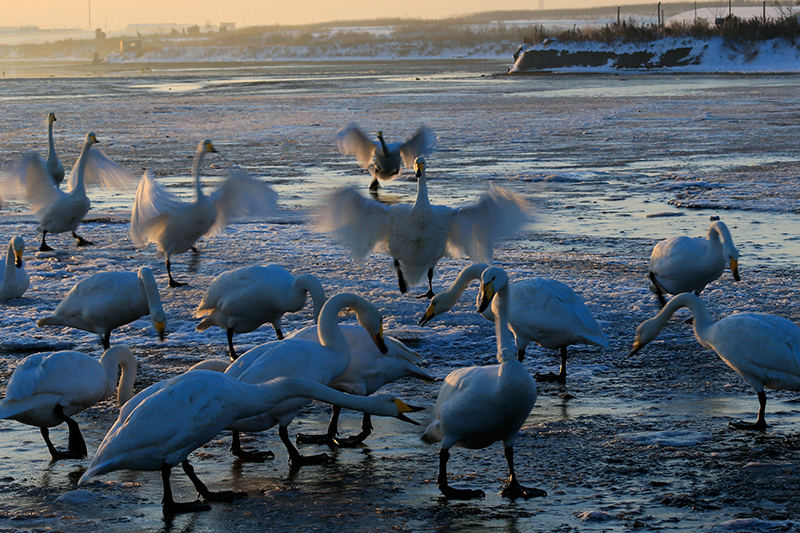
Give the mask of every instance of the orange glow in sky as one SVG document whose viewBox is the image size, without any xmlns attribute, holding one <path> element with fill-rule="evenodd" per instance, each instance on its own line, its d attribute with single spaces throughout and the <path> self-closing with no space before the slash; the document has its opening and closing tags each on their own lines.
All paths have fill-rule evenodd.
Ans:
<svg viewBox="0 0 800 533">
<path fill-rule="evenodd" d="M 29 3 L 19 0 L 0 0 L 0 27 L 37 26 L 42 29 L 76 28 L 86 30 L 100 28 L 107 31 L 122 30 L 129 24 L 166 23 L 209 25 L 217 25 L 222 22 L 234 22 L 236 27 L 280 24 L 285 25 L 344 20 L 366 20 L 380 18 L 409 18 L 434 19 L 495 10 L 534 10 L 539 8 L 540 0 L 500 0 L 496 2 L 473 0 L 441 0 L 434 2 L 427 0 L 343 0 L 339 1 L 319 0 L 205 0 L 33 0 Z M 573 8 L 641 4 L 643 0 L 544 0 L 544 8 Z"/>
</svg>

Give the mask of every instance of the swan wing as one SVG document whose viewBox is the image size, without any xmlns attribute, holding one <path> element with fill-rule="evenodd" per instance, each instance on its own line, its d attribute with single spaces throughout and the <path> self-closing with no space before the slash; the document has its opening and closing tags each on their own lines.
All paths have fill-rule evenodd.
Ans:
<svg viewBox="0 0 800 533">
<path fill-rule="evenodd" d="M 163 226 L 166 217 L 173 213 L 180 211 L 187 203 L 180 200 L 172 193 L 158 183 L 149 168 L 143 175 L 136 192 L 131 218 L 131 236 L 134 244 L 141 246 L 153 240 Z"/>
<path fill-rule="evenodd" d="M 235 219 L 246 216 L 268 216 L 275 210 L 277 202 L 277 193 L 266 183 L 239 172 L 231 172 L 229 176 L 223 183 L 211 196 L 211 200 L 217 211 L 217 216 L 214 224 L 206 235 L 215 235 L 221 233 L 228 224 Z"/>
<path fill-rule="evenodd" d="M 399 150 L 403 160 L 404 165 L 409 169 L 414 168 L 414 162 L 417 157 L 429 155 L 433 150 L 436 144 L 437 139 L 433 132 L 425 126 L 421 126 L 412 137 L 399 146 Z"/>
<path fill-rule="evenodd" d="M 390 235 L 390 211 L 388 207 L 380 203 L 362 196 L 352 188 L 346 188 L 338 191 L 331 196 L 320 213 L 318 224 L 321 231 L 336 231 L 350 249 L 357 260 L 362 260 L 372 251 L 385 252 L 388 248 L 388 243 Z"/>
<path fill-rule="evenodd" d="M 338 148 L 341 154 L 346 155 L 355 155 L 357 161 L 362 168 L 367 168 L 372 161 L 376 147 L 376 143 L 371 140 L 353 123 L 351 123 L 342 128 L 337 132 L 336 137 Z"/>
<path fill-rule="evenodd" d="M 63 352 L 41 353 L 32 355 L 23 360 L 14 372 L 6 390 L 6 399 L 20 400 L 36 394 L 48 393 L 69 398 L 77 396 L 101 399 L 106 391 L 107 383 L 104 370 L 94 359 L 80 352 L 62 351 Z"/>
<path fill-rule="evenodd" d="M 20 163 L 10 172 L 9 179 L 4 182 L 4 195 L 13 196 L 22 193 L 31 204 L 31 209 L 39 219 L 46 208 L 66 194 L 58 189 L 53 178 L 47 169 L 44 161 L 36 153 L 30 153 L 25 155 Z"/>
<path fill-rule="evenodd" d="M 458 209 L 452 214 L 447 246 L 448 255 L 458 257 L 463 254 L 469 256 L 473 261 L 490 263 L 492 259 L 492 252 L 495 242 L 507 235 L 518 231 L 527 220 L 529 207 L 527 201 L 520 195 L 493 185 L 475 204 Z"/>
<path fill-rule="evenodd" d="M 135 181 L 134 175 L 127 169 L 112 160 L 99 148 L 92 147 L 86 155 L 86 165 L 84 171 L 84 182 L 86 185 L 95 184 L 99 184 L 107 188 L 121 190 L 128 189 Z M 73 167 L 68 178 L 69 191 L 73 189 L 77 181 L 77 170 L 78 164 L 76 163 Z"/>
</svg>

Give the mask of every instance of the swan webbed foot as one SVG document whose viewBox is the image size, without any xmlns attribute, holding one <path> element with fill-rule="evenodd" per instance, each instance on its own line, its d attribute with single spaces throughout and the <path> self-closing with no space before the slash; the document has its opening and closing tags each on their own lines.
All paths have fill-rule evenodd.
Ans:
<svg viewBox="0 0 800 533">
<path fill-rule="evenodd" d="M 80 236 L 74 231 L 73 230 L 72 235 L 76 240 L 76 245 L 80 247 L 94 245 L 94 243 Z"/>
<path fill-rule="evenodd" d="M 542 497 L 547 496 L 547 492 L 545 490 L 522 486 L 517 480 L 511 480 L 508 484 L 501 492 L 501 496 L 512 499 L 518 498 L 522 498 L 526 499 L 536 497 Z"/>
<path fill-rule="evenodd" d="M 446 485 L 439 485 L 440 492 L 444 495 L 445 498 L 455 500 L 468 500 L 485 497 L 484 491 L 477 489 L 459 489 Z"/>
<path fill-rule="evenodd" d="M 431 299 L 435 296 L 435 293 L 431 290 L 433 289 L 429 289 L 426 293 L 417 296 L 418 299 L 426 298 Z"/>
<path fill-rule="evenodd" d="M 298 454 L 290 457 L 289 461 L 292 468 L 296 468 L 304 466 L 321 465 L 330 462 L 333 458 L 323 452 L 322 454 L 312 455 L 306 456 Z"/>
<path fill-rule="evenodd" d="M 542 374 L 538 373 L 534 374 L 534 377 L 537 382 L 551 382 L 566 383 L 566 375 L 556 374 L 551 372 L 546 374 Z"/>
<path fill-rule="evenodd" d="M 241 499 L 247 498 L 247 493 L 240 491 L 221 491 L 213 492 L 209 491 L 201 495 L 204 501 L 228 503 Z"/>
<path fill-rule="evenodd" d="M 327 433 L 323 434 L 319 434 L 315 435 L 311 434 L 298 434 L 295 440 L 297 444 L 335 445 L 335 436 L 330 435 Z"/>
<path fill-rule="evenodd" d="M 205 504 L 198 500 L 191 502 L 162 502 L 162 509 L 165 515 L 170 515 L 186 513 L 202 512 L 211 510 L 211 506 Z"/>
<path fill-rule="evenodd" d="M 54 251 L 54 249 L 45 243 L 42 243 L 40 246 L 39 251 L 43 252 L 47 252 Z"/>
<path fill-rule="evenodd" d="M 239 432 L 234 430 L 230 450 L 232 454 L 242 461 L 247 462 L 263 463 L 268 460 L 273 460 L 275 456 L 272 451 L 263 452 L 255 450 L 250 451 L 242 449 L 240 441 Z"/>
<path fill-rule="evenodd" d="M 753 423 L 743 421 L 735 422 L 729 422 L 728 425 L 730 429 L 745 430 L 765 432 L 768 426 L 765 421 L 761 420 Z"/>
<path fill-rule="evenodd" d="M 351 448 L 356 446 L 364 442 L 371 433 L 370 431 L 363 431 L 358 434 L 351 436 L 339 438 L 340 437 L 335 438 L 334 442 L 337 447 L 344 448 Z"/>
<path fill-rule="evenodd" d="M 172 288 L 180 287 L 188 285 L 188 283 L 181 282 L 175 281 L 170 275 L 168 286 Z"/>
</svg>

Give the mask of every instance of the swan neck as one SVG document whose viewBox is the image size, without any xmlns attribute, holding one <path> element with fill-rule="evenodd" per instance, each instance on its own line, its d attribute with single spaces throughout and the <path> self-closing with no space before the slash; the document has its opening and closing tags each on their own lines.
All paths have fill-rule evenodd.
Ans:
<svg viewBox="0 0 800 533">
<path fill-rule="evenodd" d="M 91 150 L 92 143 L 88 138 L 83 147 L 77 163 L 75 187 L 73 189 L 84 190 L 84 174 L 89 152 L 90 148 Z"/>
<path fill-rule="evenodd" d="M 156 283 L 152 273 L 144 273 L 140 271 L 138 274 L 139 281 L 144 291 L 147 302 L 150 317 L 155 320 L 163 320 L 165 314 L 163 310 L 162 304 Z"/>
<path fill-rule="evenodd" d="M 481 274 L 489 265 L 482 263 L 475 263 L 462 270 L 447 291 L 442 292 L 437 295 L 437 301 L 445 304 L 446 310 L 451 309 L 455 304 L 472 281 L 480 278 Z"/>
<path fill-rule="evenodd" d="M 48 140 L 49 144 L 48 153 L 48 160 L 55 158 L 55 148 L 53 134 L 53 121 L 48 119 Z"/>
<path fill-rule="evenodd" d="M 316 323 L 326 299 L 324 289 L 319 281 L 314 275 L 304 274 L 296 277 L 291 286 L 291 294 L 290 299 L 297 300 L 300 308 L 305 305 L 306 293 L 310 294 L 312 300 L 313 310 L 313 318 Z"/>
<path fill-rule="evenodd" d="M 196 193 L 198 199 L 203 196 L 202 188 L 200 180 L 201 168 L 204 157 L 206 152 L 201 146 L 196 155 L 194 159 L 192 171 L 192 176 L 195 181 Z"/>
<path fill-rule="evenodd" d="M 390 153 L 389 154 L 389 149 L 383 137 L 384 136 L 379 136 L 379 140 L 381 144 L 383 152 L 384 157 L 389 157 Z"/>
<path fill-rule="evenodd" d="M 426 174 L 425 170 L 423 169 L 418 178 L 418 192 L 416 201 L 414 206 L 427 206 L 430 204 L 428 196 L 428 191 L 427 187 Z"/>
<path fill-rule="evenodd" d="M 360 305 L 353 299 L 354 295 L 346 294 L 339 294 L 328 300 L 322 308 L 318 322 L 319 343 L 337 352 L 349 355 L 350 351 L 349 345 L 344 335 L 339 326 L 338 319 L 338 314 L 340 310 L 349 307 L 356 309 L 357 314 Z"/>
<path fill-rule="evenodd" d="M 698 339 L 706 339 L 709 330 L 715 323 L 707 307 L 700 298 L 692 293 L 684 293 L 673 297 L 654 319 L 660 331 L 678 309 L 685 307 L 691 311 L 693 316 L 693 324 L 695 335 Z"/>
<path fill-rule="evenodd" d="M 288 398 L 297 397 L 303 397 L 367 413 L 388 416 L 392 416 L 396 413 L 391 413 L 381 407 L 377 397 L 357 396 L 340 392 L 317 382 L 299 378 L 279 378 L 264 385 L 256 385 L 263 388 L 263 394 L 270 397 L 269 402 L 278 402 Z"/>
<path fill-rule="evenodd" d="M 15 263 L 16 259 L 13 247 L 13 241 L 9 243 L 6 256 L 5 263 L 4 275 L 3 279 L 6 280 L 14 279 L 13 276 L 15 276 Z"/>
<path fill-rule="evenodd" d="M 738 253 L 733 244 L 732 237 L 726 225 L 720 221 L 716 221 L 709 226 L 708 237 L 709 241 L 716 241 L 717 245 L 721 240 L 721 247 L 725 250 L 725 255 L 734 258 L 738 258 Z"/>
<path fill-rule="evenodd" d="M 117 396 L 118 404 L 121 408 L 134 394 L 134 385 L 137 369 L 137 364 L 135 359 L 131 352 L 126 348 L 116 348 L 112 347 L 103 354 L 100 362 L 105 369 L 108 377 L 109 384 L 117 383 L 117 367 L 121 368 L 121 373 L 117 388 Z"/>
<path fill-rule="evenodd" d="M 508 288 L 507 284 L 501 287 L 494 296 L 495 303 L 494 304 L 496 335 L 498 347 L 497 359 L 501 363 L 507 360 L 516 359 L 516 347 L 514 338 L 508 326 L 509 303 L 508 302 Z"/>
</svg>

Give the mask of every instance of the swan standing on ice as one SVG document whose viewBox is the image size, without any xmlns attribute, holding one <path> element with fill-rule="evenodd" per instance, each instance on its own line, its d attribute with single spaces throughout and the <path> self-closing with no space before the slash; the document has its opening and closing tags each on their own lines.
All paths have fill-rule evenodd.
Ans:
<svg viewBox="0 0 800 533">
<path fill-rule="evenodd" d="M 21 236 L 15 236 L 10 240 L 5 261 L 0 260 L 0 269 L 3 273 L 2 283 L 0 281 L 0 301 L 5 301 L 22 296 L 29 287 L 29 276 L 25 269 L 25 263 L 23 258 L 24 248 L 24 241 Z"/>
<path fill-rule="evenodd" d="M 281 317 L 288 312 L 296 312 L 303 308 L 306 302 L 306 293 L 310 294 L 313 302 L 313 317 L 316 322 L 325 300 L 325 292 L 319 280 L 313 275 L 305 274 L 295 277 L 285 269 L 277 265 L 248 266 L 226 272 L 216 277 L 205 293 L 202 300 L 195 313 L 195 317 L 204 317 L 196 327 L 197 331 L 203 331 L 212 326 L 217 326 L 226 330 L 230 356 L 233 361 L 237 358 L 233 344 L 233 334 L 249 332 L 268 322 L 272 324 L 279 340 L 284 338 L 281 326 Z"/>
<path fill-rule="evenodd" d="M 427 273 L 429 288 L 426 297 L 433 297 L 432 280 L 434 266 L 443 255 L 458 256 L 466 254 L 476 261 L 491 262 L 493 247 L 498 239 L 520 229 L 526 220 L 527 202 L 520 196 L 495 185 L 475 204 L 455 209 L 447 206 L 431 205 L 428 198 L 424 158 L 419 157 L 414 164 L 418 180 L 418 192 L 415 204 L 400 204 L 388 206 L 362 196 L 349 187 L 334 194 L 323 211 L 320 223 L 322 231 L 336 231 L 349 247 L 357 260 L 361 260 L 372 250 L 392 255 L 397 273 L 400 292 L 405 293 L 409 286 L 420 284 Z"/>
<path fill-rule="evenodd" d="M 692 311 L 695 337 L 701 345 L 714 351 L 727 365 L 740 374 L 757 393 L 760 402 L 756 423 L 737 422 L 728 425 L 736 429 L 765 431 L 767 427 L 765 419 L 766 400 L 765 387 L 780 390 L 800 391 L 800 328 L 790 321 L 776 315 L 756 313 L 736 313 L 714 322 L 706 306 L 698 296 L 688 292 L 674 296 L 654 318 L 642 322 L 637 329 L 635 342 L 629 355 L 634 354 L 657 337 L 672 315 L 681 307 L 688 307 Z"/>
<path fill-rule="evenodd" d="M 403 143 L 385 143 L 382 130 L 377 132 L 378 143 L 374 142 L 358 128 L 355 124 L 351 123 L 341 129 L 337 133 L 337 142 L 340 153 L 347 155 L 354 154 L 360 166 L 369 170 L 373 177 L 369 189 L 372 194 L 377 193 L 379 185 L 378 180 L 393 180 L 400 175 L 401 163 L 408 168 L 412 168 L 417 157 L 426 156 L 431 153 L 436 143 L 436 137 L 427 127 L 421 126 L 414 135 Z"/>
<path fill-rule="evenodd" d="M 83 149 L 68 178 L 69 192 L 65 192 L 59 189 L 42 159 L 37 154 L 27 154 L 13 173 L 14 186 L 23 189 L 39 223 L 38 229 L 42 234 L 42 240 L 39 251 L 53 251 L 46 243 L 46 233 L 61 233 L 71 231 L 79 246 L 94 244 L 79 236 L 75 231 L 90 208 L 91 203 L 86 194 L 85 184 L 97 182 L 111 188 L 122 189 L 127 188 L 132 181 L 132 175 L 125 169 L 112 161 L 99 149 L 91 149 L 93 144 L 100 143 L 94 133 L 88 133 L 85 138 Z"/>
<path fill-rule="evenodd" d="M 513 450 L 519 431 L 532 409 L 537 398 L 536 383 L 517 358 L 512 336 L 507 326 L 509 301 L 507 277 L 503 269 L 489 268 L 481 275 L 481 310 L 487 308 L 494 297 L 496 334 L 498 346 L 498 365 L 476 366 L 458 369 L 448 375 L 440 390 L 434 410 L 435 418 L 420 438 L 427 443 L 441 442 L 439 469 L 437 484 L 444 497 L 454 499 L 470 499 L 484 496 L 483 490 L 459 489 L 449 486 L 447 480 L 447 463 L 450 456 L 449 448 L 456 446 L 471 449 L 482 449 L 499 440 L 503 442 L 509 473 L 509 482 L 500 494 L 510 498 L 547 496 L 544 490 L 522 486 L 516 478 L 513 460 Z"/>
<path fill-rule="evenodd" d="M 149 315 L 161 341 L 164 337 L 166 320 L 157 286 L 151 270 L 142 266 L 137 272 L 104 272 L 92 275 L 78 282 L 67 294 L 57 307 L 53 315 L 37 320 L 37 326 L 55 325 L 75 328 L 100 334 L 105 350 L 110 348 L 110 336 L 113 329 L 132 322 L 145 315 Z"/>
<path fill-rule="evenodd" d="M 46 161 L 46 166 L 48 171 L 53 178 L 57 186 L 59 186 L 65 177 L 65 172 L 62 164 L 59 160 L 56 153 L 53 134 L 53 123 L 57 120 L 55 114 L 51 112 L 48 116 L 48 153 Z"/>
<path fill-rule="evenodd" d="M 395 338 L 386 336 L 384 340 L 388 351 L 383 354 L 364 327 L 353 325 L 340 325 L 339 328 L 347 340 L 350 350 L 350 363 L 345 372 L 328 384 L 331 388 L 354 395 L 367 396 L 375 392 L 385 385 L 406 377 L 415 378 L 431 383 L 436 380 L 417 365 L 422 359 L 420 355 Z M 331 444 L 341 447 L 352 447 L 364 441 L 372 432 L 371 418 L 368 412 L 363 415 L 361 431 L 357 436 L 338 438 L 338 421 L 341 407 L 333 405 L 333 413 L 327 431 L 324 435 L 298 435 L 297 443 Z M 290 339 L 305 339 L 319 343 L 318 326 L 310 326 L 292 335 Z"/>
<path fill-rule="evenodd" d="M 137 367 L 136 361 L 129 349 L 123 346 L 115 346 L 104 353 L 99 361 L 80 352 L 72 351 L 33 354 L 25 358 L 13 372 L 6 389 L 6 396 L 0 403 L 0 419 L 13 419 L 25 424 L 39 427 L 53 460 L 82 458 L 87 455 L 86 446 L 77 423 L 70 417 L 111 396 L 116 387 L 119 406 L 123 406 L 132 396 Z M 57 450 L 50 440 L 48 428 L 56 426 L 66 421 L 69 429 L 68 451 Z M 118 367 L 122 369 L 117 387 Z"/>
<path fill-rule="evenodd" d="M 561 361 L 559 374 L 535 374 L 536 381 L 566 382 L 567 347 L 573 344 L 593 344 L 606 348 L 610 347 L 608 339 L 581 298 L 567 285 L 559 281 L 539 278 L 528 278 L 509 283 L 509 312 L 508 325 L 514 335 L 520 362 L 524 359 L 526 347 L 531 340 L 545 348 L 559 350 Z M 449 289 L 434 296 L 418 325 L 426 325 L 433 317 L 447 311 L 453 307 L 469 283 L 474 279 L 479 279 L 481 274 L 489 265 L 476 263 L 463 269 Z M 490 305 L 481 314 L 489 320 L 494 321 L 498 302 L 496 297 Z"/>
<path fill-rule="evenodd" d="M 180 503 L 174 501 L 169 480 L 172 468 L 180 463 L 202 498 L 209 501 L 230 501 L 247 496 L 243 493 L 231 491 L 211 492 L 198 478 L 187 458 L 190 453 L 213 438 L 237 419 L 245 419 L 273 409 L 281 403 L 296 397 L 310 398 L 384 416 L 390 416 L 411 422 L 403 413 L 418 410 L 389 395 L 384 395 L 367 398 L 347 395 L 313 382 L 302 379 L 280 378 L 256 385 L 244 383 L 227 374 L 205 370 L 197 370 L 154 384 L 138 394 L 123 407 L 116 421 L 104 438 L 88 469 L 78 481 L 82 484 L 94 476 L 120 469 L 161 471 L 164 490 L 162 504 L 165 513 L 195 512 L 211 509 L 199 501 Z"/>
<path fill-rule="evenodd" d="M 187 285 L 174 280 L 171 273 L 171 256 L 193 249 L 196 242 L 203 235 L 211 236 L 221 233 L 234 218 L 248 215 L 265 216 L 274 210 L 278 196 L 267 184 L 240 173 L 231 173 L 217 190 L 208 197 L 203 193 L 200 178 L 200 170 L 204 154 L 217 151 L 210 140 L 204 140 L 198 144 L 192 172 L 195 187 L 196 197 L 193 202 L 183 202 L 165 188 L 159 185 L 151 171 L 147 170 L 144 174 L 137 190 L 131 217 L 131 236 L 134 244 L 143 246 L 150 242 L 156 243 L 158 250 L 166 256 L 166 265 L 170 288 Z"/>
<path fill-rule="evenodd" d="M 649 272 L 650 290 L 657 296 L 662 307 L 667 304 L 663 293 L 677 294 L 694 291 L 697 296 L 710 283 L 721 276 L 728 262 L 735 281 L 739 281 L 738 260 L 739 254 L 734 246 L 730 232 L 724 223 L 715 218 L 708 228 L 707 238 L 692 238 L 684 236 L 674 237 L 658 242 L 651 253 Z"/>
<path fill-rule="evenodd" d="M 227 368 L 225 373 L 246 383 L 254 384 L 266 382 L 277 377 L 297 377 L 328 385 L 343 374 L 351 362 L 351 353 L 348 342 L 338 324 L 338 312 L 348 307 L 355 310 L 359 323 L 383 354 L 388 351 L 383 338 L 382 327 L 382 316 L 375 306 L 359 296 L 348 293 L 341 293 L 330 298 L 323 307 L 319 317 L 318 337 L 315 341 L 293 338 L 263 344 L 245 353 Z M 254 432 L 266 430 L 279 424 L 279 435 L 289 454 L 289 461 L 293 467 L 322 463 L 329 459 L 328 455 L 303 456 L 292 443 L 288 434 L 288 426 L 309 400 L 305 398 L 294 398 L 256 416 L 239 420 L 227 428 L 233 431 L 232 453 L 243 460 L 262 461 L 275 455 L 271 452 L 252 452 L 241 450 L 238 433 L 242 431 Z"/>
</svg>

